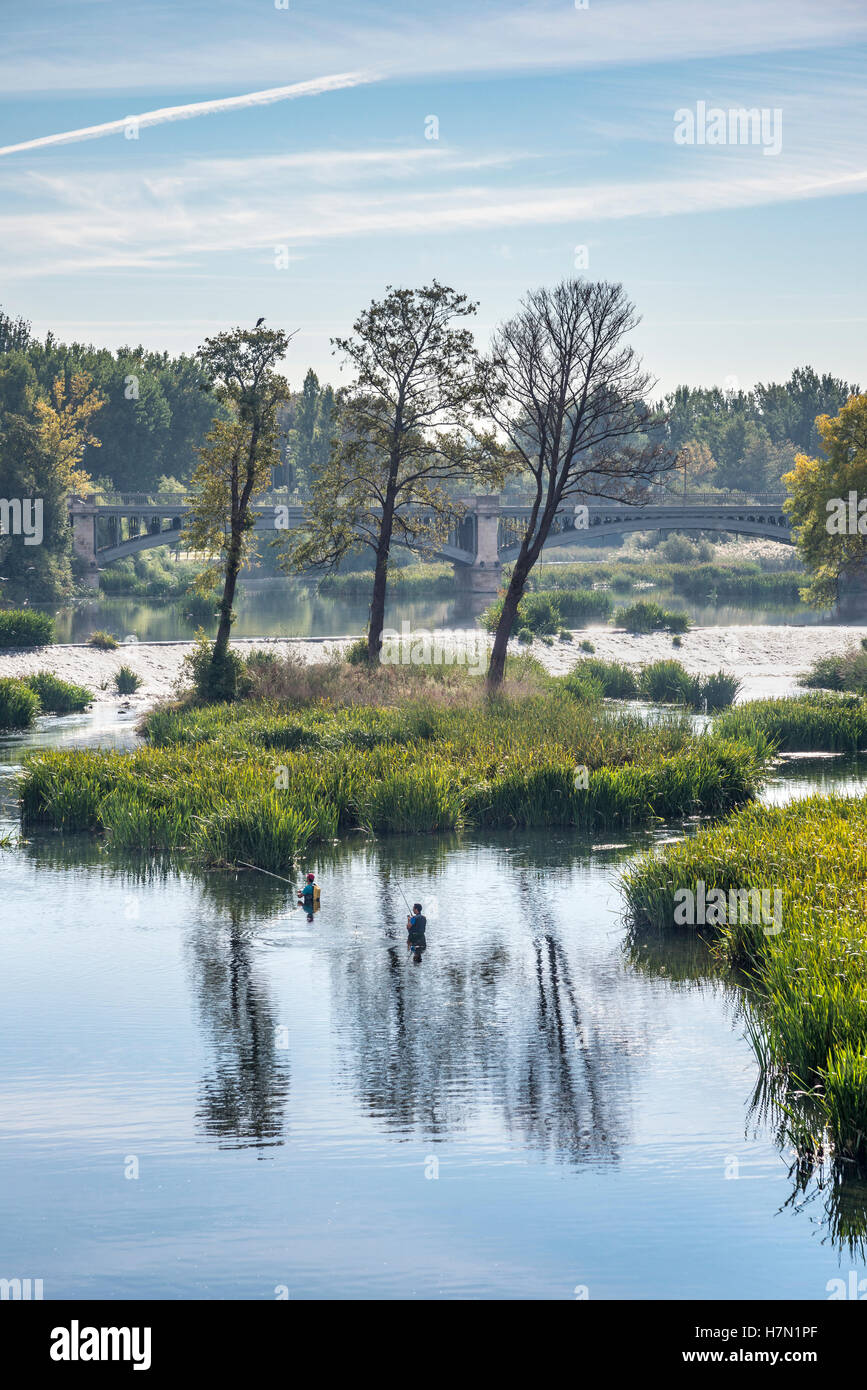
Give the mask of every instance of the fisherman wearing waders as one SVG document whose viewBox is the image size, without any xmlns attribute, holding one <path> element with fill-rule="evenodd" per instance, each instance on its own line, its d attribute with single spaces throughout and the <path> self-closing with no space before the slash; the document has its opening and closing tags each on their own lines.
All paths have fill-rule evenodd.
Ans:
<svg viewBox="0 0 867 1390">
<path fill-rule="evenodd" d="M 314 911 L 319 907 L 320 889 L 315 883 L 315 874 L 308 871 L 305 884 L 298 896 L 298 904 L 303 906 L 307 913 L 308 921 L 312 922 Z"/>
<path fill-rule="evenodd" d="M 422 955 L 426 948 L 425 928 L 427 924 L 426 918 L 422 913 L 422 906 L 419 902 L 413 905 L 412 915 L 407 916 L 407 949 L 413 951 L 413 962 L 420 965 L 422 961 Z"/>
</svg>

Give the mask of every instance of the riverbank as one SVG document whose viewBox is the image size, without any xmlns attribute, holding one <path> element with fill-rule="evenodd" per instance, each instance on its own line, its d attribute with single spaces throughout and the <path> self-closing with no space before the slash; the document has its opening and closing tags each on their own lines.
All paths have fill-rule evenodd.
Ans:
<svg viewBox="0 0 867 1390">
<path fill-rule="evenodd" d="M 720 669 L 732 673 L 741 681 L 740 700 L 787 695 L 800 690 L 799 677 L 820 657 L 839 655 L 867 636 L 867 626 L 743 626 L 694 628 L 682 636 L 680 649 L 673 648 L 671 636 L 665 633 L 634 635 L 603 625 L 574 632 L 572 643 L 556 641 L 549 647 L 537 639 L 529 650 L 553 675 L 568 672 L 582 654 L 580 641 L 592 642 L 597 656 L 638 666 L 675 655 L 689 673 L 707 675 Z M 114 674 L 125 663 L 141 677 L 142 685 L 131 701 L 136 709 L 144 710 L 173 693 L 192 642 L 126 643 L 107 653 L 85 645 L 56 645 L 33 651 L 0 651 L 0 677 L 20 677 L 43 671 L 93 690 L 96 703 L 113 704 L 118 699 L 113 690 Z M 264 647 L 281 657 L 293 652 L 305 663 L 321 662 L 346 649 L 359 634 L 334 637 L 297 639 L 241 638 L 231 644 L 242 654 Z M 477 629 L 469 629 L 474 643 L 484 640 Z M 512 643 L 514 652 L 528 650 Z"/>
</svg>

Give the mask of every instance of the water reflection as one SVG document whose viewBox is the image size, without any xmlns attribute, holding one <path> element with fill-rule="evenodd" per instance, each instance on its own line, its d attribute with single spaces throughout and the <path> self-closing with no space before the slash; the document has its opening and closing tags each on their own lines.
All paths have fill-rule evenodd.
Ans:
<svg viewBox="0 0 867 1390">
<path fill-rule="evenodd" d="M 266 974 L 254 957 L 255 928 L 249 925 L 249 912 L 234 902 L 227 904 L 222 923 L 206 918 L 196 923 L 187 941 L 187 951 L 201 1021 L 210 1043 L 209 1068 L 200 1083 L 195 1125 L 207 1138 L 216 1138 L 220 1147 L 254 1147 L 260 1150 L 284 1143 L 285 1111 L 290 1090 L 288 1050 L 278 1048 L 280 1035 Z"/>
<path fill-rule="evenodd" d="M 191 873 L 186 865 L 114 857 L 91 837 L 36 834 L 0 861 L 20 921 L 4 921 L 0 1009 L 18 1022 L 23 1005 L 38 1021 L 23 1053 L 24 1026 L 3 1055 L 3 1086 L 16 1160 L 0 1167 L 20 1249 L 58 1270 L 55 1247 L 74 1240 L 73 1210 L 99 1237 L 106 1271 L 123 1229 L 138 1260 L 152 1259 L 149 1293 L 164 1293 L 167 1264 L 212 1241 L 212 1289 L 223 1297 L 262 1289 L 262 1267 L 292 1268 L 302 1289 L 326 1287 L 339 1266 L 342 1292 L 400 1292 L 403 1287 L 521 1295 L 516 1250 L 532 1250 L 542 1294 L 573 1285 L 576 1248 L 606 1288 L 682 1296 L 690 1253 L 704 1240 L 702 1293 L 731 1295 L 730 1270 L 714 1268 L 713 1250 L 742 1249 L 756 1290 L 822 1297 L 829 1274 L 828 1254 L 867 1259 L 867 1184 L 850 1166 L 799 1163 L 775 1096 L 748 1097 L 758 1070 L 743 1036 L 758 1004 L 694 934 L 624 936 L 617 882 L 621 864 L 655 837 L 643 831 L 602 850 L 566 832 L 346 842 L 319 850 L 313 866 L 323 887 L 323 909 L 311 925 L 295 908 L 292 887 L 253 873 Z M 127 1153 L 134 1106 L 137 1144 L 160 1183 L 139 1190 L 153 1206 L 106 1217 L 105 1151 Z M 403 890 L 429 916 L 428 953 L 418 968 L 407 957 Z M 743 1150 L 755 1182 L 721 1183 L 722 1156 Z M 444 1182 L 419 1196 L 422 1159 L 442 1154 Z M 802 790 L 810 769 L 781 770 L 773 795 Z M 35 1192 L 48 1195 L 57 1229 L 29 1220 Z M 230 1207 L 250 1241 L 249 1257 L 239 1252 L 237 1230 L 220 1227 Z M 842 764 L 821 773 L 844 787 L 858 769 Z M 135 922 L 123 919 L 127 897 L 139 904 Z M 459 1277 L 450 1262 L 465 1231 Z M 155 1233 L 151 1255 L 141 1255 L 143 1232 Z M 63 1015 L 61 1043 L 51 1021 Z"/>
<path fill-rule="evenodd" d="M 496 852 L 479 883 L 479 854 L 462 868 L 473 880 L 471 903 L 447 896 L 429 927 L 426 963 L 415 967 L 406 948 L 404 904 L 394 891 L 394 876 L 381 864 L 374 869 L 381 932 L 378 950 L 365 937 L 354 937 L 332 958 L 331 987 L 343 1073 L 367 1115 L 391 1134 L 433 1142 L 462 1133 L 504 1134 L 521 1149 L 564 1162 L 615 1161 L 628 1137 L 628 1108 L 635 1081 L 632 1058 L 645 1039 L 641 1020 L 627 1020 L 613 947 L 595 931 L 565 945 L 562 920 L 543 902 L 530 900 L 532 921 L 512 929 L 512 896 L 526 903 L 528 883 L 524 865 Z M 516 850 L 515 859 L 534 862 L 540 876 L 552 858 L 549 842 L 528 839 Z M 423 873 L 433 867 L 425 850 Z M 402 872 L 410 871 L 404 846 Z"/>
</svg>

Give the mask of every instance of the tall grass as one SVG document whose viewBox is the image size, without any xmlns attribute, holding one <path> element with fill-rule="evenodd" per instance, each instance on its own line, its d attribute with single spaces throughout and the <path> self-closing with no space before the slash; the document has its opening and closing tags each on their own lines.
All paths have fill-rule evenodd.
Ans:
<svg viewBox="0 0 867 1390">
<path fill-rule="evenodd" d="M 389 590 L 391 594 L 409 597 L 453 596 L 455 588 L 454 570 L 450 563 L 431 563 L 396 567 L 389 572 Z M 326 574 L 319 581 L 319 592 L 324 595 L 339 597 L 369 597 L 373 587 L 374 573 L 371 569 L 345 573 Z"/>
<path fill-rule="evenodd" d="M 578 562 L 571 564 L 545 564 L 541 579 L 536 572 L 531 574 L 528 587 L 549 590 L 587 589 L 602 584 L 619 593 L 631 593 L 645 585 L 674 593 L 698 603 L 727 601 L 745 604 L 799 604 L 799 588 L 804 584 L 804 572 L 795 568 L 766 574 L 755 561 L 732 564 L 701 563 L 693 564 L 659 563 L 647 560 L 619 559 L 613 562 Z"/>
<path fill-rule="evenodd" d="M 46 614 L 28 609 L 0 610 L 0 649 L 37 647 L 52 643 L 54 639 L 54 620 Z"/>
<path fill-rule="evenodd" d="M 42 713 L 59 715 L 84 711 L 94 698 L 90 689 L 62 680 L 49 672 L 43 671 L 24 678 L 24 683 L 37 695 Z"/>
<path fill-rule="evenodd" d="M 122 558 L 100 572 L 99 585 L 102 592 L 111 595 L 126 595 L 140 597 L 175 597 L 183 595 L 190 587 L 201 569 L 200 565 L 187 561 L 179 562 L 171 561 L 168 550 L 156 549 L 133 556 Z"/>
<path fill-rule="evenodd" d="M 810 1109 L 819 1116 L 816 1144 L 825 1125 L 831 1130 L 838 1153 L 863 1161 L 867 1158 L 867 927 L 864 912 L 864 885 L 867 880 L 867 798 L 811 798 L 783 807 L 746 807 L 724 823 L 647 856 L 624 874 L 624 888 L 631 921 L 636 928 L 672 929 L 676 891 L 685 887 L 695 892 L 699 882 L 728 893 L 748 888 L 781 892 L 781 930 L 768 932 L 762 922 L 740 920 L 690 929 L 714 935 L 717 950 L 728 963 L 749 969 L 761 996 L 753 1027 L 756 1052 L 765 1070 L 784 1078 L 796 1102 L 798 1091 L 810 1092 Z"/>
<path fill-rule="evenodd" d="M 599 681 L 605 698 L 629 700 L 638 698 L 639 692 L 638 678 L 630 666 L 625 663 L 591 657 L 579 660 L 571 672 L 563 679 L 567 689 L 573 689 L 576 681 L 581 682 L 589 678 Z"/>
<path fill-rule="evenodd" d="M 31 727 L 40 709 L 39 696 L 22 681 L 14 678 L 0 678 L 0 730 L 19 730 Z"/>
<path fill-rule="evenodd" d="M 625 663 L 607 661 L 597 658 L 585 658 L 578 661 L 572 671 L 563 680 L 566 689 L 584 699 L 588 681 L 596 682 L 605 698 L 629 700 L 641 696 L 657 703 L 681 704 L 692 708 L 712 711 L 731 705 L 740 688 L 740 681 L 723 671 L 706 677 L 690 675 L 677 660 L 660 660 L 635 671 Z"/>
<path fill-rule="evenodd" d="M 867 746 L 867 701 L 856 696 L 812 694 L 805 696 L 751 701 L 719 716 L 714 727 L 719 735 L 727 738 L 768 741 L 774 743 L 780 751 L 810 751 L 815 750 L 856 752 Z"/>
<path fill-rule="evenodd" d="M 303 852 L 308 842 L 359 829 L 374 833 L 430 833 L 475 826 L 569 826 L 591 830 L 642 823 L 651 818 L 720 811 L 748 800 L 760 782 L 767 751 L 692 733 L 688 720 L 674 717 L 651 727 L 637 717 L 598 711 L 556 687 L 549 692 L 467 706 L 417 703 L 398 709 L 312 707 L 299 711 L 264 702 L 154 711 L 143 722 L 151 744 L 129 755 L 72 750 L 43 752 L 28 759 L 22 781 L 22 816 L 66 829 L 102 830 L 119 845 L 183 851 L 212 864 L 244 859 L 268 869 Z M 575 774 L 579 768 L 587 772 L 586 788 Z"/>
</svg>

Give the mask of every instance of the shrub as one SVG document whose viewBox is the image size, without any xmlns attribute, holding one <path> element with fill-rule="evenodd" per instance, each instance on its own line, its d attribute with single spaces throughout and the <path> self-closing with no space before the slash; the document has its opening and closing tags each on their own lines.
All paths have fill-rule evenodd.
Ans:
<svg viewBox="0 0 867 1390">
<path fill-rule="evenodd" d="M 91 633 L 87 640 L 87 644 L 95 648 L 102 650 L 112 650 L 118 647 L 118 641 L 113 635 L 103 630 L 98 630 Z"/>
<path fill-rule="evenodd" d="M 42 711 L 48 714 L 63 714 L 84 711 L 93 699 L 92 692 L 86 688 L 65 681 L 48 672 L 40 672 L 25 678 L 24 682 L 38 697 Z"/>
<path fill-rule="evenodd" d="M 527 627 L 535 636 L 556 635 L 568 621 L 573 627 L 584 625 L 594 619 L 605 619 L 610 616 L 612 605 L 607 593 L 588 590 L 541 590 L 526 592 L 519 604 L 512 632 Z M 478 619 L 488 631 L 494 631 L 498 625 L 504 601 L 499 597 Z"/>
<path fill-rule="evenodd" d="M 122 665 L 115 674 L 114 681 L 117 693 L 122 695 L 131 694 L 138 690 L 142 683 L 141 677 L 126 665 Z"/>
<path fill-rule="evenodd" d="M 526 645 L 532 644 L 534 637 L 533 632 L 527 627 L 522 627 L 517 634 L 517 640 L 519 644 Z"/>
<path fill-rule="evenodd" d="M 808 687 L 831 690 L 867 693 L 867 653 L 862 642 L 859 646 L 852 648 L 841 654 L 818 658 L 808 672 L 801 677 L 802 684 Z"/>
<path fill-rule="evenodd" d="M 658 549 L 666 562 L 672 564 L 691 564 L 705 562 L 712 560 L 714 553 L 713 547 L 704 540 L 696 541 L 684 535 L 674 534 L 667 537 Z"/>
<path fill-rule="evenodd" d="M 49 644 L 54 640 L 54 623 L 52 618 L 46 614 L 26 609 L 0 611 L 0 648 L 24 648 L 37 647 Z"/>
<path fill-rule="evenodd" d="M 367 637 L 363 636 L 355 640 L 346 650 L 344 655 L 346 661 L 353 665 L 369 665 L 370 661 Z"/>
<path fill-rule="evenodd" d="M 667 629 L 672 632 L 683 633 L 689 628 L 689 617 L 684 613 L 663 610 L 660 605 L 652 601 L 641 600 L 627 607 L 619 609 L 614 617 L 616 625 L 624 628 L 632 634 L 646 634 Z"/>
<path fill-rule="evenodd" d="M 194 694 L 198 700 L 222 702 L 233 700 L 236 696 L 246 694 L 250 688 L 251 676 L 242 657 L 229 647 L 222 665 L 215 669 L 212 659 L 213 648 L 204 630 L 200 628 L 197 632 L 193 648 L 184 659 L 181 669 L 180 684 L 191 682 Z"/>
<path fill-rule="evenodd" d="M 595 645 L 588 639 L 583 639 L 579 644 L 579 649 L 587 653 L 593 654 L 596 650 Z"/>
<path fill-rule="evenodd" d="M 573 640 L 572 634 L 569 630 L 561 629 L 558 635 L 559 640 L 564 643 L 571 643 Z"/>
<path fill-rule="evenodd" d="M 23 729 L 31 727 L 40 709 L 40 703 L 37 694 L 22 681 L 12 678 L 0 678 L 0 729 Z"/>
</svg>

